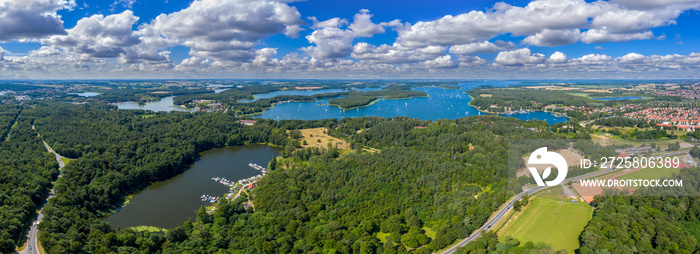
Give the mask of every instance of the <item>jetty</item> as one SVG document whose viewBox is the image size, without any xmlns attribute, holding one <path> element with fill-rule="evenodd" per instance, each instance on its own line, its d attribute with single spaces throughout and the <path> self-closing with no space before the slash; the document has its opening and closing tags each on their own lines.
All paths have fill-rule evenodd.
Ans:
<svg viewBox="0 0 700 254">
<path fill-rule="evenodd" d="M 229 180 L 223 177 L 216 177 L 210 178 L 214 181 L 229 187 L 229 194 L 225 197 L 228 199 L 235 199 L 240 196 L 241 192 L 245 192 L 252 189 L 256 186 L 258 180 L 262 177 L 268 173 L 268 169 L 255 163 L 249 163 L 248 165 L 252 168 L 261 172 L 260 174 L 250 177 L 236 181 Z M 204 202 L 216 203 L 219 202 L 220 198 L 207 195 L 202 195 L 200 199 Z M 249 202 L 252 207 L 252 202 L 251 204 L 249 200 Z"/>
<path fill-rule="evenodd" d="M 217 182 L 225 185 L 232 188 L 236 186 L 236 182 L 232 181 L 222 177 L 215 177 L 211 179 Z"/>
<path fill-rule="evenodd" d="M 202 202 L 218 203 L 219 199 L 220 198 L 212 196 L 204 194 L 201 197 Z"/>
<path fill-rule="evenodd" d="M 264 173 L 265 174 L 266 174 L 268 170 L 266 169 L 268 168 L 266 168 L 254 163 L 249 163 L 248 165 L 253 168 Z"/>
</svg>

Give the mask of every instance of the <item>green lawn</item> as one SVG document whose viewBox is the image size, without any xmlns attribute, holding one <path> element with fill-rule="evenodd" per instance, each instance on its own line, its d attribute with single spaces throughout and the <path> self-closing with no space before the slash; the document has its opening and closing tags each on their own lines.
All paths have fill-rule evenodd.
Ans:
<svg viewBox="0 0 700 254">
<path fill-rule="evenodd" d="M 542 197 L 534 197 L 522 213 L 503 229 L 499 235 L 500 240 L 503 241 L 508 235 L 519 240 L 523 243 L 530 241 L 534 243 L 541 242 L 551 244 L 555 250 L 565 249 L 569 253 L 574 253 L 574 250 L 579 248 L 578 237 L 590 219 L 592 218 L 593 208 L 585 203 L 575 203 L 558 201 L 553 199 Z"/>
<path fill-rule="evenodd" d="M 678 174 L 680 171 L 680 169 L 674 168 L 669 168 L 663 167 L 665 168 L 646 168 L 627 174 L 617 177 L 619 180 L 626 179 L 654 179 L 669 178 L 673 174 Z"/>
<path fill-rule="evenodd" d="M 426 232 L 425 235 L 432 239 L 435 239 L 436 235 L 436 232 L 432 230 L 433 229 L 426 227 L 421 228 Z"/>
<path fill-rule="evenodd" d="M 61 158 L 62 162 L 63 160 L 64 165 L 66 165 L 73 160 L 66 158 Z"/>
<path fill-rule="evenodd" d="M 386 237 L 390 235 L 389 233 L 378 232 L 376 235 L 377 238 L 379 239 L 381 243 L 386 243 Z"/>
</svg>

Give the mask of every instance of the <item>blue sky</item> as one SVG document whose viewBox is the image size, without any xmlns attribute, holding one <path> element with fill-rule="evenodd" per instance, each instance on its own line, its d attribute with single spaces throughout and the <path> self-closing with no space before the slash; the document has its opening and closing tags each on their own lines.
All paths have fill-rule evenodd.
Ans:
<svg viewBox="0 0 700 254">
<path fill-rule="evenodd" d="M 647 78 L 700 78 L 700 35 L 695 27 L 700 21 L 700 0 L 625 0 L 593 1 L 576 0 L 490 1 L 438 0 L 434 1 L 320 0 L 296 1 L 268 0 L 208 0 L 188 1 L 166 0 L 0 0 L 0 37 L 0 79 L 101 78 L 523 78 Z"/>
</svg>

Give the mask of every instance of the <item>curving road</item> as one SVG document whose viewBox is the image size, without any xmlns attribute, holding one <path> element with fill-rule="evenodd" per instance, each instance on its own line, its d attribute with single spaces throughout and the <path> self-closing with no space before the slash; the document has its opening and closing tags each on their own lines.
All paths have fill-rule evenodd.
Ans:
<svg viewBox="0 0 700 254">
<path fill-rule="evenodd" d="M 44 217 L 42 208 L 38 213 L 37 217 L 32 223 L 29 233 L 26 248 L 19 252 L 21 254 L 40 254 L 37 248 L 38 244 L 38 231 L 37 227 Z M 65 165 L 61 158 L 66 158 L 56 153 L 46 142 L 42 140 L 43 144 L 49 152 L 55 155 L 56 159 L 59 164 L 59 179 L 62 175 L 62 170 Z M 54 187 L 50 190 L 49 195 L 46 200 L 47 200 L 55 196 L 55 183 Z"/>
</svg>

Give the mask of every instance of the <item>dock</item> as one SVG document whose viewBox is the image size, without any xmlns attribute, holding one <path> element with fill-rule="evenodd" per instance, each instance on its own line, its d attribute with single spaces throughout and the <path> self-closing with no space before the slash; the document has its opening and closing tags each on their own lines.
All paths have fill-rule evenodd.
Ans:
<svg viewBox="0 0 700 254">
<path fill-rule="evenodd" d="M 255 176 L 250 177 L 236 181 L 229 180 L 223 177 L 216 177 L 210 178 L 214 181 L 229 187 L 229 194 L 225 197 L 230 200 L 233 195 L 234 199 L 238 197 L 242 191 L 249 190 L 253 189 L 259 179 L 263 176 L 267 174 L 268 169 L 255 163 L 249 163 L 248 165 L 252 168 L 261 172 L 261 173 Z M 201 198 L 202 202 L 216 203 L 220 201 L 220 198 L 207 195 L 202 195 Z M 238 193 L 235 191 L 238 190 Z"/>
<path fill-rule="evenodd" d="M 212 196 L 204 194 L 201 197 L 202 202 L 218 203 L 219 199 L 220 198 Z"/>
</svg>

